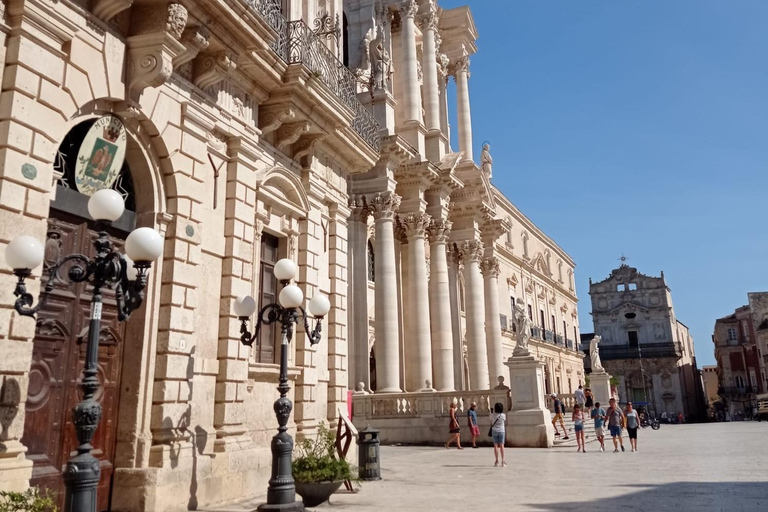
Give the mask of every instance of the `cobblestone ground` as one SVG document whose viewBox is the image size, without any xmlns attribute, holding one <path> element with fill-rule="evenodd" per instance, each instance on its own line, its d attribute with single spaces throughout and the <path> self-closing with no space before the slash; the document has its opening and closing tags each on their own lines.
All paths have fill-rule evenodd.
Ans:
<svg viewBox="0 0 768 512">
<path fill-rule="evenodd" d="M 613 512 L 644 511 L 685 511 L 768 512 L 768 423 L 742 422 L 696 425 L 663 425 L 659 431 L 644 429 L 639 432 L 639 453 L 631 453 L 627 439 L 625 453 L 599 452 L 599 444 L 587 444 L 587 454 L 576 453 L 575 448 L 535 449 L 507 449 L 508 468 L 494 468 L 492 448 L 456 450 L 430 447 L 382 447 L 382 481 L 366 482 L 357 494 L 338 493 L 316 510 L 359 511 L 403 510 L 408 511 L 501 511 L 600 511 Z M 236 511 L 254 509 L 246 507 L 222 509 Z"/>
</svg>

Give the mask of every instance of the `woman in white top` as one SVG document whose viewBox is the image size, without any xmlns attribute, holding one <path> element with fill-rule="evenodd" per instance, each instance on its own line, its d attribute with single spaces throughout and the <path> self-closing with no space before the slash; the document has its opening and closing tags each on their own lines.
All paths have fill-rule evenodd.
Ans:
<svg viewBox="0 0 768 512">
<path fill-rule="evenodd" d="M 506 417 L 502 403 L 496 403 L 494 406 L 494 411 L 491 415 L 491 437 L 493 438 L 495 462 L 495 466 L 499 466 L 499 451 L 501 455 L 501 463 L 502 467 L 508 466 L 507 465 L 504 459 L 505 427 Z"/>
</svg>

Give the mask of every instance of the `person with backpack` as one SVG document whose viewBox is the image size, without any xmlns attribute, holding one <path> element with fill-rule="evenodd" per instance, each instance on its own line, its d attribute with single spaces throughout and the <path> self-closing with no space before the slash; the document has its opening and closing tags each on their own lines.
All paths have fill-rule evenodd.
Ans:
<svg viewBox="0 0 768 512">
<path fill-rule="evenodd" d="M 600 443 L 600 451 L 604 453 L 604 431 L 603 427 L 606 417 L 606 411 L 601 407 L 599 402 L 596 402 L 590 414 L 594 421 L 595 433 L 596 437 Z"/>
<path fill-rule="evenodd" d="M 494 448 L 495 466 L 499 466 L 499 451 L 501 455 L 501 466 L 506 467 L 504 451 L 505 437 L 505 429 L 506 417 L 502 403 L 496 403 L 494 406 L 494 411 L 491 415 L 491 423 L 492 425 L 489 431 L 489 436 L 492 437 Z"/>
<path fill-rule="evenodd" d="M 555 436 L 560 437 L 560 434 L 557 427 L 557 422 L 559 421 L 563 431 L 564 436 L 561 438 L 564 440 L 568 440 L 569 438 L 564 422 L 565 407 L 562 401 L 558 399 L 556 394 L 552 393 L 550 396 L 553 400 L 554 411 L 555 415 L 552 421 L 555 431 Z"/>
</svg>

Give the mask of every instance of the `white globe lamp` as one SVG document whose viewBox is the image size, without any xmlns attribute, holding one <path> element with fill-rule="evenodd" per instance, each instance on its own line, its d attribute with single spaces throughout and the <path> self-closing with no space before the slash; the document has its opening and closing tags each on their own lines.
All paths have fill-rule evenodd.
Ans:
<svg viewBox="0 0 768 512">
<path fill-rule="evenodd" d="M 22 235 L 15 238 L 6 246 L 5 253 L 6 264 L 11 268 L 15 270 L 32 270 L 41 264 L 44 258 L 44 248 L 37 238 L 27 235 Z"/>
<path fill-rule="evenodd" d="M 125 243 L 125 250 L 127 255 L 136 262 L 151 262 L 157 260 L 163 252 L 163 237 L 155 230 L 148 227 L 142 227 L 131 232 L 128 236 Z"/>
<path fill-rule="evenodd" d="M 287 309 L 291 309 L 300 307 L 304 299 L 302 290 L 297 285 L 286 285 L 281 291 L 279 295 L 279 302 L 282 307 Z"/>
<path fill-rule="evenodd" d="M 308 310 L 311 315 L 316 318 L 322 318 L 327 315 L 330 309 L 330 302 L 327 296 L 321 293 L 318 293 L 313 296 L 308 305 Z"/>
<path fill-rule="evenodd" d="M 253 315 L 256 309 L 256 303 L 253 297 L 249 295 L 237 297 L 233 304 L 233 310 L 235 314 L 238 318 L 247 318 Z"/>
<path fill-rule="evenodd" d="M 138 276 L 138 271 L 134 265 L 134 261 L 127 255 L 123 255 L 123 259 L 125 260 L 126 268 L 126 275 L 129 280 L 135 281 Z"/>
<path fill-rule="evenodd" d="M 125 207 L 123 198 L 118 192 L 112 189 L 103 189 L 96 192 L 88 201 L 88 212 L 94 220 L 108 221 L 113 222 L 119 219 L 123 214 Z"/>
<path fill-rule="evenodd" d="M 274 267 L 274 274 L 276 279 L 281 282 L 288 281 L 292 280 L 295 276 L 297 272 L 297 266 L 292 260 L 287 258 L 283 258 L 276 263 Z"/>
</svg>

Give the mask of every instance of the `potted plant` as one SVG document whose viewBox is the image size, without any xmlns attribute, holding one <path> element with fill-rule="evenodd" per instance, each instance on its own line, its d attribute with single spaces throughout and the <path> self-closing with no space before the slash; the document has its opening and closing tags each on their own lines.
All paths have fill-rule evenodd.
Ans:
<svg viewBox="0 0 768 512">
<path fill-rule="evenodd" d="M 31 488 L 24 492 L 14 492 L 0 491 L 0 512 L 56 512 L 57 508 L 54 502 L 50 497 L 42 496 L 37 488 Z"/>
<path fill-rule="evenodd" d="M 316 439 L 307 438 L 297 445 L 297 455 L 292 464 L 292 472 L 296 485 L 296 492 L 301 495 L 305 506 L 313 507 L 325 502 L 342 484 L 346 480 L 352 480 L 352 469 L 346 460 L 337 458 L 334 451 L 335 443 L 335 433 L 329 430 L 321 423 L 318 428 L 318 433 Z"/>
</svg>

